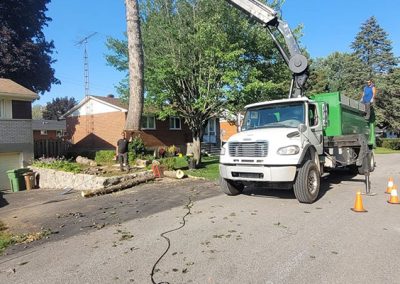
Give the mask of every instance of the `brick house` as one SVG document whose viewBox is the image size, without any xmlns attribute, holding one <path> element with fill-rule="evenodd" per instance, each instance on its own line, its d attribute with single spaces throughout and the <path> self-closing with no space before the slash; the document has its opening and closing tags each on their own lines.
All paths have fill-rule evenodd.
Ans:
<svg viewBox="0 0 400 284">
<path fill-rule="evenodd" d="M 30 164 L 33 159 L 33 142 L 32 119 L 32 100 L 40 98 L 37 94 L 26 88 L 8 79 L 0 78 L 0 189 L 9 189 L 10 186 L 6 171 L 12 169 L 24 167 Z"/>
<path fill-rule="evenodd" d="M 128 107 L 118 99 L 111 95 L 106 97 L 94 96 L 89 96 L 84 99 L 76 106 L 63 115 L 66 120 L 67 137 L 73 145 L 72 150 L 77 152 L 98 150 L 105 149 L 115 149 L 117 140 L 121 137 L 121 133 L 124 128 Z M 177 117 L 171 117 L 165 120 L 158 120 L 155 114 L 151 110 L 145 109 L 143 114 L 140 135 L 148 149 L 155 149 L 162 147 L 174 145 L 180 148 L 182 152 L 186 152 L 186 144 L 192 142 L 191 131 L 181 118 Z M 205 136 L 206 142 L 215 143 L 220 140 L 217 134 L 217 120 L 213 120 L 207 128 L 208 131 Z"/>
<path fill-rule="evenodd" d="M 56 121 L 58 120 L 52 120 L 36 119 L 32 121 L 33 137 L 34 141 L 43 140 L 56 140 L 61 138 L 65 136 L 66 134 L 66 121 L 64 120 Z"/>
<path fill-rule="evenodd" d="M 233 114 L 229 111 L 225 111 L 223 114 L 222 118 L 220 119 L 220 123 L 221 139 L 222 143 L 223 143 L 227 142 L 230 137 L 235 134 L 238 133 L 238 122 L 240 125 L 244 118 L 244 114 L 239 114 L 240 116 L 238 120 L 238 114 Z"/>
</svg>

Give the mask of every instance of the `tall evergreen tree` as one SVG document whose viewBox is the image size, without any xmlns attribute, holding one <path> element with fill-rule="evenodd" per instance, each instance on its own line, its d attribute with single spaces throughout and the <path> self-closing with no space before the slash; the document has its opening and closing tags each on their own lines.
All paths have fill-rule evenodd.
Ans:
<svg viewBox="0 0 400 284">
<path fill-rule="evenodd" d="M 50 90 L 51 84 L 60 82 L 54 76 L 55 71 L 50 65 L 55 62 L 51 57 L 54 47 L 53 41 L 46 41 L 45 37 L 42 30 L 51 19 L 44 14 L 47 10 L 46 6 L 51 0 L 0 0 L 0 77 L 11 79 L 20 84 L 36 92 L 42 93 Z"/>
<path fill-rule="evenodd" d="M 388 73 L 396 66 L 397 60 L 392 51 L 392 42 L 388 39 L 388 35 L 380 26 L 374 16 L 373 16 L 366 21 L 366 22 L 362 24 L 360 32 L 357 35 L 354 41 L 351 45 L 351 47 L 358 58 L 362 60 L 368 67 L 368 75 L 371 77 L 378 74 Z"/>
</svg>

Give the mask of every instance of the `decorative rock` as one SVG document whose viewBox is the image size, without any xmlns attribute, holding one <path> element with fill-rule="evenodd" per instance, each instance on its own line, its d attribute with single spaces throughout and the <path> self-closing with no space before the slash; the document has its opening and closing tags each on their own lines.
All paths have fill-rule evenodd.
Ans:
<svg viewBox="0 0 400 284">
<path fill-rule="evenodd" d="M 93 166 L 97 166 L 97 163 L 94 161 L 85 157 L 79 156 L 76 158 L 76 162 L 80 164 L 83 164 Z"/>
</svg>

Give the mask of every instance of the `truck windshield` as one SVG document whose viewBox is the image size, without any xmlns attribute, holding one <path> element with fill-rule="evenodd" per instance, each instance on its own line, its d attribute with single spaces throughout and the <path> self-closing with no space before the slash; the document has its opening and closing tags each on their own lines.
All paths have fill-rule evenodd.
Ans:
<svg viewBox="0 0 400 284">
<path fill-rule="evenodd" d="M 305 107 L 304 103 L 293 103 L 289 104 L 277 104 L 261 106 L 262 107 L 251 108 L 247 110 L 243 123 L 242 130 L 250 130 L 260 128 L 273 128 L 282 127 L 293 128 L 297 128 L 299 124 L 303 124 L 305 121 L 304 109 Z"/>
</svg>

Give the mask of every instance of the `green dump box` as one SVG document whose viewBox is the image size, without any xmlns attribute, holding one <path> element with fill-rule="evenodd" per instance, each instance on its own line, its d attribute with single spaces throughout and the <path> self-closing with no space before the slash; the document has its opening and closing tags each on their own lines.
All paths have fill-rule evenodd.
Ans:
<svg viewBox="0 0 400 284">
<path fill-rule="evenodd" d="M 16 192 L 27 189 L 26 188 L 24 174 L 32 171 L 28 168 L 22 168 L 20 169 L 15 169 L 7 171 L 7 174 L 10 182 L 11 190 L 14 192 Z"/>
<path fill-rule="evenodd" d="M 311 99 L 319 103 L 320 107 L 325 102 L 328 106 L 328 117 L 329 122 L 327 126 L 324 130 L 324 136 L 339 136 L 357 134 L 363 134 L 366 136 L 369 145 L 375 145 L 375 120 L 373 110 L 371 113 L 371 119 L 367 121 L 364 117 L 365 113 L 365 105 L 358 101 L 343 95 L 339 92 L 329 93 L 319 94 L 311 96 Z"/>
</svg>

